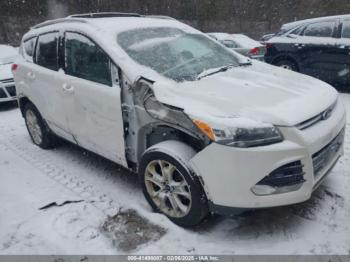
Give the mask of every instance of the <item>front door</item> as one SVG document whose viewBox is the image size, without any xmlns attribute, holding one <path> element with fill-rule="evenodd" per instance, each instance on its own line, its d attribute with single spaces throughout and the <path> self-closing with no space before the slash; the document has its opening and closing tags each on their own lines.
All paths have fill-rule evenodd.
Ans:
<svg viewBox="0 0 350 262">
<path fill-rule="evenodd" d="M 116 79 L 118 75 L 113 64 L 107 54 L 96 44 L 92 40 L 81 34 L 72 32 L 65 32 L 65 72 L 69 79 L 65 86 L 65 104 L 70 110 L 67 115 L 69 127 L 75 139 L 78 144 L 113 161 L 126 166 L 123 121 L 121 107 L 121 89 Z"/>
</svg>

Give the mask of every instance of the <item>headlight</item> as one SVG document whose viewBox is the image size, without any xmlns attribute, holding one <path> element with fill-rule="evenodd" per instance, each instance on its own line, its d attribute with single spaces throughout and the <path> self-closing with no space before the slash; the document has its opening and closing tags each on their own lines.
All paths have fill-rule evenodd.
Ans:
<svg viewBox="0 0 350 262">
<path fill-rule="evenodd" d="M 208 138 L 217 143 L 224 145 L 235 147 L 244 148 L 260 146 L 264 146 L 276 143 L 283 142 L 283 136 L 277 128 L 273 126 L 262 127 L 252 128 L 224 128 L 226 129 L 218 128 L 213 128 L 204 122 L 197 120 L 192 121 Z"/>
</svg>

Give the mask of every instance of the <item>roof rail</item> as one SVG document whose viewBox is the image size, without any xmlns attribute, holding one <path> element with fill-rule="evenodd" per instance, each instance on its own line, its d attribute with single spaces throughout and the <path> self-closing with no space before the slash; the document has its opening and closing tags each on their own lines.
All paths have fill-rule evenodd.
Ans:
<svg viewBox="0 0 350 262">
<path fill-rule="evenodd" d="M 163 19 L 175 20 L 177 19 L 168 16 L 154 15 L 146 15 L 148 16 L 143 16 L 146 17 L 150 18 Z"/>
<path fill-rule="evenodd" d="M 118 17 L 143 17 L 139 14 L 135 13 L 130 13 L 112 12 L 102 12 L 98 13 L 94 13 L 78 14 L 69 16 L 69 18 L 101 18 Z"/>
<path fill-rule="evenodd" d="M 76 22 L 81 23 L 87 23 L 87 21 L 83 19 L 73 18 L 67 17 L 69 18 L 62 18 L 53 20 L 49 20 L 31 27 L 32 29 L 36 29 L 51 25 L 55 24 L 71 22 L 72 23 Z"/>
</svg>

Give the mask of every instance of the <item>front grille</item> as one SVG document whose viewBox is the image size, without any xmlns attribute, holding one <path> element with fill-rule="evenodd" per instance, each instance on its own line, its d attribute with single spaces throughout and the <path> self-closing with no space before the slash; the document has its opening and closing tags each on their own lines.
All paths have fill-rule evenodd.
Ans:
<svg viewBox="0 0 350 262">
<path fill-rule="evenodd" d="M 323 120 L 327 120 L 330 117 L 334 110 L 337 104 L 337 101 L 324 111 L 317 115 L 297 125 L 296 127 L 301 130 L 304 130 L 314 125 Z"/>
<path fill-rule="evenodd" d="M 8 86 L 7 88 L 6 86 L 7 91 L 11 97 L 16 97 L 16 90 L 15 86 Z"/>
<path fill-rule="evenodd" d="M 331 161 L 333 161 L 336 154 L 337 154 L 341 147 L 343 143 L 345 134 L 345 129 L 343 129 L 338 135 L 335 139 L 334 139 L 326 146 L 318 152 L 316 153 L 312 156 L 313 162 L 314 173 L 315 177 L 318 177 L 325 167 L 329 165 Z"/>
<path fill-rule="evenodd" d="M 13 83 L 14 81 L 14 79 L 12 78 L 10 79 L 4 79 L 0 80 L 0 83 L 5 83 L 3 84 L 9 83 Z"/>
<path fill-rule="evenodd" d="M 7 98 L 7 96 L 4 90 L 0 87 L 0 98 Z"/>
<path fill-rule="evenodd" d="M 270 174 L 258 183 L 258 185 L 265 185 L 273 187 L 280 187 L 291 186 L 299 184 L 305 182 L 304 177 L 303 166 L 300 160 L 295 162 L 291 163 L 283 166 L 277 169 Z"/>
</svg>

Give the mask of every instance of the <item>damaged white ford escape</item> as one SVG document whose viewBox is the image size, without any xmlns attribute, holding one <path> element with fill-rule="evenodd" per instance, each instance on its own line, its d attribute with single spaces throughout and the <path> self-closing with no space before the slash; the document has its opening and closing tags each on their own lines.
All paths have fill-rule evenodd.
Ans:
<svg viewBox="0 0 350 262">
<path fill-rule="evenodd" d="M 299 203 L 307 200 L 323 180 L 343 153 L 345 111 L 336 91 L 329 85 L 313 78 L 248 59 L 228 49 L 197 30 L 173 19 L 165 17 L 148 17 L 135 14 L 108 13 L 73 16 L 40 24 L 32 28 L 23 38 L 21 49 L 22 56 L 13 67 L 20 108 L 33 143 L 47 150 L 55 145 L 56 138 L 60 137 L 96 153 L 138 173 L 146 199 L 154 210 L 163 213 L 176 224 L 183 226 L 192 226 L 201 222 L 209 213 L 234 214 L 239 210 L 271 207 Z"/>
</svg>

